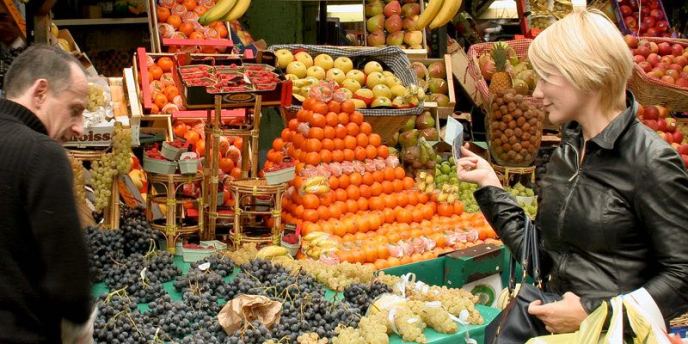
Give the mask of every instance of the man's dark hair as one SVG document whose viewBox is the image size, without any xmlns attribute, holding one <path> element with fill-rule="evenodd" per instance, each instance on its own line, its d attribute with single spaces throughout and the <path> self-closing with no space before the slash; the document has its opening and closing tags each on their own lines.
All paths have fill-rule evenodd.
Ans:
<svg viewBox="0 0 688 344">
<path fill-rule="evenodd" d="M 69 87 L 71 80 L 71 64 L 75 64 L 80 67 L 79 62 L 71 55 L 56 47 L 45 45 L 33 45 L 26 50 L 14 59 L 5 76 L 4 81 L 4 91 L 7 98 L 17 98 L 33 84 L 36 80 L 43 79 L 47 80 L 50 91 L 58 94 Z"/>
</svg>

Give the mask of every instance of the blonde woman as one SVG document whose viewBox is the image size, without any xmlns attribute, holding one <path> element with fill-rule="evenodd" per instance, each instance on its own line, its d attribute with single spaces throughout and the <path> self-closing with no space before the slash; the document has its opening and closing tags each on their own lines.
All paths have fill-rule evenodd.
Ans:
<svg viewBox="0 0 688 344">
<path fill-rule="evenodd" d="M 547 290 L 563 296 L 562 301 L 546 304 L 536 301 L 529 306 L 529 313 L 543 321 L 548 332 L 565 333 L 577 330 L 583 319 L 603 301 L 620 294 L 632 294 L 642 300 L 647 310 L 666 322 L 688 310 L 688 175 L 678 154 L 663 140 L 636 119 L 637 104 L 625 85 L 632 72 L 632 57 L 620 33 L 609 19 L 599 11 L 587 10 L 569 15 L 543 31 L 531 44 L 528 55 L 540 79 L 533 95 L 542 100 L 551 122 L 563 125 L 562 142 L 553 154 L 543 177 L 536 224 L 541 238 L 540 248 Z M 509 249 L 518 256 L 523 242 L 524 212 L 502 187 L 490 164 L 463 148 L 464 157 L 458 161 L 460 179 L 480 185 L 475 195 L 481 209 Z"/>
</svg>

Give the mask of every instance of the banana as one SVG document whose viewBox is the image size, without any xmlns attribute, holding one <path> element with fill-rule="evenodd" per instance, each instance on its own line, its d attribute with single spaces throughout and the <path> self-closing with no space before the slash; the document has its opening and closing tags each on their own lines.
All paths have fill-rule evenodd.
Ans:
<svg viewBox="0 0 688 344">
<path fill-rule="evenodd" d="M 272 246 L 267 246 L 258 251 L 257 256 L 255 257 L 264 259 L 268 258 L 272 258 L 277 256 L 281 256 L 288 255 L 289 251 L 285 248 L 280 246 L 270 245 Z"/>
<path fill-rule="evenodd" d="M 251 0 L 238 0 L 238 3 L 228 12 L 224 18 L 224 21 L 228 21 L 229 22 L 238 19 L 243 16 L 250 6 Z"/>
<path fill-rule="evenodd" d="M 214 6 L 206 11 L 199 19 L 199 23 L 203 25 L 207 25 L 212 22 L 220 20 L 225 16 L 236 6 L 237 0 L 219 0 Z"/>
<path fill-rule="evenodd" d="M 311 241 L 317 238 L 323 237 L 327 237 L 328 235 L 327 233 L 323 232 L 316 232 L 318 231 L 309 233 L 302 238 L 307 241 Z"/>
<path fill-rule="evenodd" d="M 421 14 L 416 25 L 416 30 L 422 30 L 435 18 L 442 7 L 444 2 L 450 2 L 453 0 L 430 0 L 430 1 L 424 10 Z"/>
<path fill-rule="evenodd" d="M 463 0 L 445 0 L 441 9 L 436 17 L 432 21 L 429 26 L 430 29 L 435 29 L 445 25 L 451 21 L 455 16 L 459 10 Z"/>
</svg>

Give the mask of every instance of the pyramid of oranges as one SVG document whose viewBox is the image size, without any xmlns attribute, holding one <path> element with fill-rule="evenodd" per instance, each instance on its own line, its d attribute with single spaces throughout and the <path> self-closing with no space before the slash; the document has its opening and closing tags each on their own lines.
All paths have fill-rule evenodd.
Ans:
<svg viewBox="0 0 688 344">
<path fill-rule="evenodd" d="M 427 193 L 416 190 L 414 179 L 408 176 L 396 157 L 390 155 L 389 149 L 360 112 L 355 109 L 354 103 L 348 100 L 343 102 L 331 101 L 325 103 L 313 98 L 307 98 L 294 118 L 288 121 L 288 125 L 274 141 L 268 153 L 264 169 L 268 169 L 281 163 L 287 157 L 295 161 L 296 175 L 282 203 L 284 222 L 301 225 L 302 233 L 321 232 L 329 233 L 340 242 L 337 256 L 343 261 L 375 264 L 378 269 L 433 258 L 439 254 L 453 249 L 445 233 L 455 231 L 458 226 L 478 228 L 488 225 L 481 214 L 464 214 L 462 202 L 438 205 Z M 431 239 L 435 246 L 424 252 L 401 258 L 391 256 L 389 245 L 397 242 L 422 237 Z M 312 186 L 313 181 L 320 184 Z M 441 206 L 441 217 L 438 210 Z"/>
</svg>

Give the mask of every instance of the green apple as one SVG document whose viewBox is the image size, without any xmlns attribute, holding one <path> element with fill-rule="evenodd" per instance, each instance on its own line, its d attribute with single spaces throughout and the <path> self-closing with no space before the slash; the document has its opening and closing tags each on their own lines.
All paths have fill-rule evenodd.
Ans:
<svg viewBox="0 0 688 344">
<path fill-rule="evenodd" d="M 316 65 L 309 67 L 307 70 L 307 76 L 311 76 L 316 78 L 320 80 L 324 80 L 326 76 L 326 72 L 321 66 Z"/>
<path fill-rule="evenodd" d="M 334 67 L 334 62 L 331 56 L 326 54 L 320 54 L 315 57 L 314 61 L 314 65 L 322 67 L 326 72 L 328 70 Z"/>
<path fill-rule="evenodd" d="M 376 61 L 369 61 L 364 67 L 364 72 L 366 75 L 370 75 L 371 73 L 376 72 L 382 73 L 383 72 L 383 68 L 381 64 Z"/>
<path fill-rule="evenodd" d="M 298 77 L 299 78 L 303 78 L 307 76 L 307 67 L 302 62 L 298 61 L 294 61 L 290 63 L 289 63 L 287 67 L 287 74 L 292 74 Z"/>
<path fill-rule="evenodd" d="M 356 92 L 359 88 L 360 90 L 361 86 L 360 83 L 356 80 L 348 78 L 346 78 L 342 83 L 342 87 L 351 91 L 352 92 Z"/>
<path fill-rule="evenodd" d="M 369 74 L 368 75 L 366 81 L 366 86 L 371 89 L 376 85 L 385 83 L 385 78 L 382 74 L 381 72 L 373 72 Z"/>
<path fill-rule="evenodd" d="M 392 93 L 390 89 L 387 85 L 383 84 L 376 84 L 372 89 L 372 90 L 376 97 L 383 97 L 390 98 L 392 97 Z"/>
<path fill-rule="evenodd" d="M 366 80 L 366 74 L 365 74 L 361 71 L 356 69 L 352 69 L 346 73 L 346 78 L 352 79 L 357 81 L 360 85 L 364 85 Z"/>
<path fill-rule="evenodd" d="M 288 65 L 290 63 L 294 61 L 294 57 L 292 53 L 287 49 L 280 49 L 275 52 L 276 62 L 276 66 L 282 69 L 285 69 Z"/>
<path fill-rule="evenodd" d="M 295 59 L 295 60 L 300 62 L 306 66 L 306 68 L 313 66 L 313 60 L 311 56 L 311 55 L 304 51 L 301 51 L 294 55 Z"/>
<path fill-rule="evenodd" d="M 346 74 L 341 70 L 337 68 L 333 68 L 329 70 L 328 70 L 326 74 L 326 80 L 333 80 L 338 83 L 337 84 L 341 85 L 346 78 Z"/>
<path fill-rule="evenodd" d="M 341 69 L 344 73 L 347 73 L 353 69 L 353 63 L 351 59 L 347 57 L 342 56 L 334 60 L 334 67 L 337 68 Z"/>
</svg>

